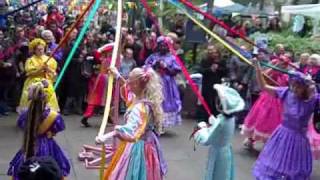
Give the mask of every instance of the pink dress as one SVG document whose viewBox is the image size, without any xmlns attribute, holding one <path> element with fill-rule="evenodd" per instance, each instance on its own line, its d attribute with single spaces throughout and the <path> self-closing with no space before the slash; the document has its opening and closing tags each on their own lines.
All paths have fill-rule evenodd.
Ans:
<svg viewBox="0 0 320 180">
<path fill-rule="evenodd" d="M 277 98 L 271 95 L 267 91 L 262 91 L 259 97 L 244 120 L 244 124 L 242 127 L 242 131 L 241 133 L 255 140 L 260 140 L 265 142 L 268 138 L 278 126 L 281 122 L 282 112 L 283 111 L 281 101 Z M 279 72 L 271 71 L 270 76 L 275 81 L 281 86 L 288 86 L 288 75 Z"/>
<path fill-rule="evenodd" d="M 311 149 L 313 153 L 313 158 L 316 160 L 320 160 L 320 134 L 318 134 L 315 130 L 313 123 L 313 117 L 309 122 L 308 130 L 307 135 L 308 138 L 311 146 Z"/>
</svg>

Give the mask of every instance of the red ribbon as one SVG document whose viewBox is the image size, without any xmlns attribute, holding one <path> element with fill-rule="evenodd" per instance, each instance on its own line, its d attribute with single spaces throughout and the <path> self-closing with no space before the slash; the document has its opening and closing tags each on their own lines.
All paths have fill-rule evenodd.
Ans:
<svg viewBox="0 0 320 180">
<path fill-rule="evenodd" d="M 59 43 L 57 47 L 53 50 L 48 59 L 46 62 L 47 63 L 53 56 L 62 46 L 68 39 L 71 34 L 76 27 L 81 23 L 81 21 L 85 15 L 89 10 L 92 6 L 94 4 L 95 0 L 91 0 L 85 9 L 76 20 L 72 25 L 68 32 L 65 35 Z"/>
<path fill-rule="evenodd" d="M 212 113 L 207 103 L 201 94 L 199 90 L 197 85 L 195 84 L 190 75 L 188 72 L 187 68 L 184 65 L 184 64 L 177 54 L 172 45 L 172 44 L 165 39 L 165 41 L 169 48 L 171 53 L 174 55 L 177 62 L 180 65 L 182 72 L 186 78 L 192 90 L 197 96 L 199 100 L 210 117 L 211 114 L 212 116 Z M 155 25 L 159 28 L 159 25 L 157 20 L 153 18 L 155 17 L 154 14 L 151 9 L 146 0 L 140 0 L 140 1 L 146 10 L 148 15 L 152 17 L 152 21 L 153 20 Z M 164 34 L 160 31 L 159 31 L 162 36 Z"/>
<path fill-rule="evenodd" d="M 246 36 L 231 28 L 222 21 L 221 21 L 213 16 L 211 14 L 207 13 L 194 5 L 189 1 L 187 0 L 178 0 L 186 6 L 195 11 L 199 13 L 205 17 L 206 18 L 210 20 L 214 23 L 217 24 L 226 30 L 230 33 L 231 33 L 238 36 L 250 44 L 260 49 L 254 42 L 246 37 Z M 290 66 L 296 69 L 298 69 L 299 68 L 292 63 L 289 63 Z M 268 52 L 266 51 L 265 51 L 266 53 Z"/>
<path fill-rule="evenodd" d="M 210 20 L 214 23 L 217 24 L 229 32 L 230 32 L 234 35 L 236 35 L 243 39 L 244 40 L 252 45 L 257 47 L 257 45 L 245 36 L 237 31 L 231 28 L 222 21 L 221 21 L 210 14 L 205 12 L 199 8 L 193 5 L 190 1 L 186 0 L 178 0 L 186 6 L 195 11 L 199 13 L 205 17 L 206 18 Z"/>
</svg>

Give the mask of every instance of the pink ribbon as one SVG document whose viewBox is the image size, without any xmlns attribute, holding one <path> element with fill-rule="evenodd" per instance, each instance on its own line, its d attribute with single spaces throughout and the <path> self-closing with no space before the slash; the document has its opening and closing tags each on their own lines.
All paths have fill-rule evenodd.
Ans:
<svg viewBox="0 0 320 180">
<path fill-rule="evenodd" d="M 192 79 L 187 69 L 184 65 L 184 64 L 177 54 L 172 45 L 172 44 L 165 39 L 165 43 L 167 44 L 169 48 L 171 53 L 174 55 L 177 62 L 181 68 L 182 72 L 186 78 L 192 90 L 196 95 L 203 106 L 205 110 L 208 114 L 209 116 L 213 114 L 212 113 L 207 103 L 201 94 L 197 86 Z M 151 9 L 146 0 L 140 0 L 140 1 L 146 10 L 148 15 L 150 16 L 155 24 L 159 30 L 160 34 L 163 35 L 163 34 L 160 30 L 158 22 L 154 17 L 155 17 L 154 14 Z"/>
</svg>

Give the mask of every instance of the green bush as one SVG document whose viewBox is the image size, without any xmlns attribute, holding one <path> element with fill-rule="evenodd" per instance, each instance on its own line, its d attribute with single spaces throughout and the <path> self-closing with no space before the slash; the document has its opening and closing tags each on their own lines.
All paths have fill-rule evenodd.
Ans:
<svg viewBox="0 0 320 180">
<path fill-rule="evenodd" d="M 299 56 L 302 53 L 307 53 L 305 52 L 312 53 L 320 53 L 320 42 L 317 40 L 310 38 L 302 38 L 296 35 L 291 32 L 285 31 L 286 32 L 278 33 L 268 33 L 271 39 L 269 47 L 271 48 L 269 49 L 274 49 L 275 45 L 280 43 L 285 45 L 286 48 L 294 53 L 295 57 Z"/>
</svg>

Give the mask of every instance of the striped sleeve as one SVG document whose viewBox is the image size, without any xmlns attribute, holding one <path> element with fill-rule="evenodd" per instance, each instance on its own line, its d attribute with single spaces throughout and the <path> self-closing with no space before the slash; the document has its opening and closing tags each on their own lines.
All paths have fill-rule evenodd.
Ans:
<svg viewBox="0 0 320 180">
<path fill-rule="evenodd" d="M 120 88 L 122 89 L 121 90 L 120 93 L 121 97 L 125 102 L 126 106 L 129 107 L 132 103 L 135 97 L 133 93 L 125 86 L 124 86 Z"/>
<path fill-rule="evenodd" d="M 129 114 L 128 113 L 127 119 L 128 117 L 126 124 L 122 125 L 115 126 L 115 130 L 117 134 L 118 135 L 119 135 L 121 139 L 126 140 L 124 141 L 134 142 L 138 141 L 144 133 L 147 125 L 148 119 L 148 112 L 147 107 L 143 103 L 139 103 L 134 106 Z"/>
</svg>

